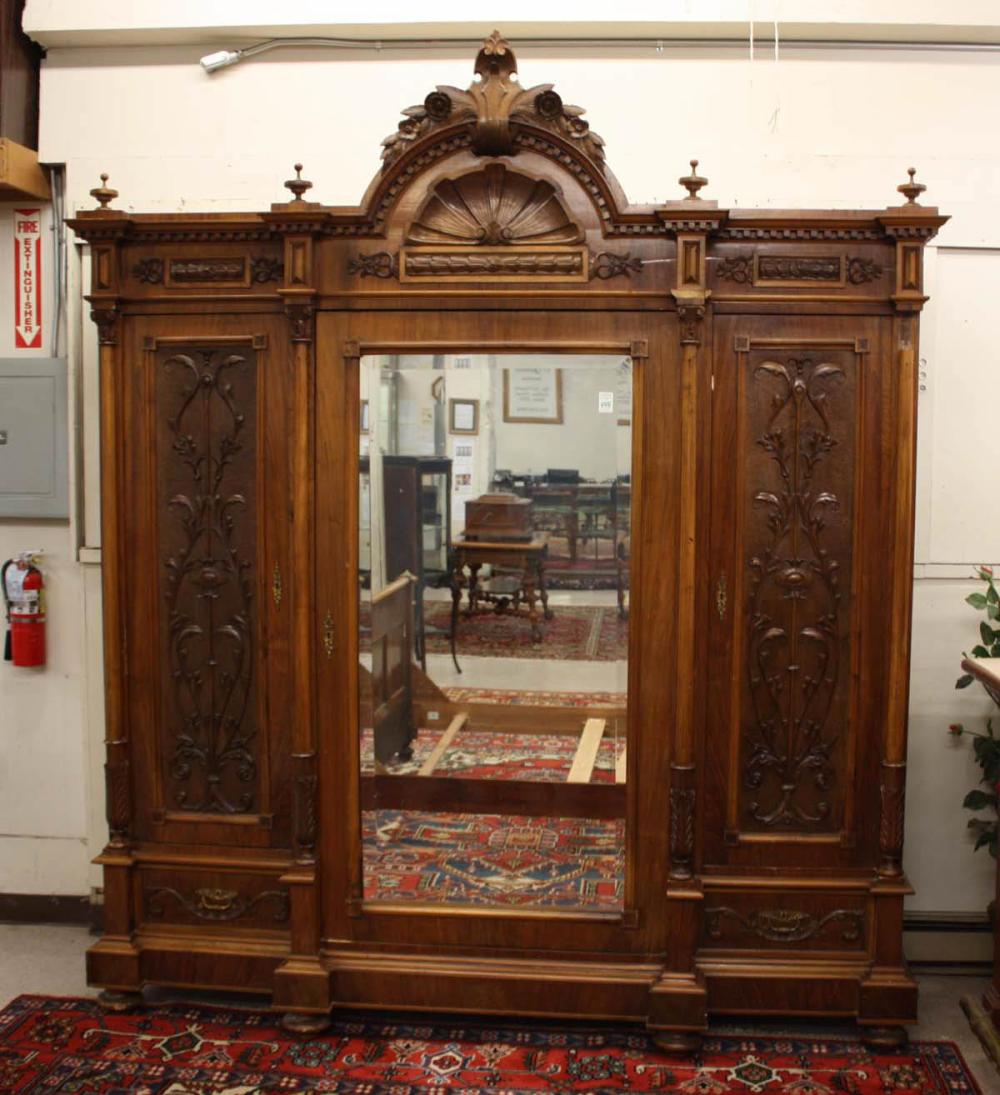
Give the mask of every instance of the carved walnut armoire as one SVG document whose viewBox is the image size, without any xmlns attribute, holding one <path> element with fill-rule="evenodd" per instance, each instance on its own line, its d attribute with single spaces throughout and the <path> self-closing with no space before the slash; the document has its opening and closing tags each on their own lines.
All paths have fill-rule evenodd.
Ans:
<svg viewBox="0 0 1000 1095">
<path fill-rule="evenodd" d="M 681 182 L 688 195 L 656 206 L 630 206 L 606 164 L 602 141 L 550 85 L 522 89 L 509 46 L 495 34 L 480 51 L 469 90 L 441 86 L 410 110 L 383 147 L 382 167 L 357 208 L 307 201 L 308 181 L 290 179 L 291 200 L 258 214 L 122 213 L 105 183 L 71 226 L 90 245 L 92 313 L 100 338 L 108 840 L 104 854 L 104 935 L 89 952 L 88 973 L 109 1006 L 127 1005 L 145 984 L 269 992 L 294 1029 L 317 1029 L 331 1009 L 364 1006 L 607 1018 L 643 1023 L 663 1046 L 688 1046 L 714 1013 L 855 1017 L 873 1040 L 892 1040 L 916 1017 L 917 991 L 902 954 L 904 800 L 913 535 L 915 416 L 923 247 L 947 218 L 920 202 L 912 170 L 898 203 L 879 210 L 735 210 L 704 199 L 696 162 Z M 362 861 L 363 776 L 359 765 L 358 450 L 359 364 L 366 356 L 464 351 L 627 355 L 634 369 L 626 780 L 600 809 L 624 818 L 622 906 L 616 911 L 380 904 L 366 899 Z"/>
</svg>

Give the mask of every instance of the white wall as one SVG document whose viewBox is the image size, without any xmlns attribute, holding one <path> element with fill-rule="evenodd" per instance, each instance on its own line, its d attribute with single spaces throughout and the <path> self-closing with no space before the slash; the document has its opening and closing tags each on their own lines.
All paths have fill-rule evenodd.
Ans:
<svg viewBox="0 0 1000 1095">
<path fill-rule="evenodd" d="M 42 549 L 41 564 L 47 585 L 48 663 L 44 668 L 22 668 L 0 661 L 0 892 L 83 894 L 87 889 L 87 835 L 85 762 L 87 742 L 81 697 L 85 686 L 84 645 L 83 574 L 77 561 L 77 513 L 71 496 L 71 518 L 58 520 L 0 519 L 0 562 L 26 549 Z M 53 318 L 55 271 L 51 206 L 43 201 L 0 203 L 0 357 L 34 359 L 51 357 L 54 350 Z M 14 343 L 13 246 L 13 211 L 25 208 L 41 208 L 42 345 L 39 349 L 19 350 Z M 68 388 L 74 407 L 76 370 L 71 367 Z M 16 431 L 17 423 L 6 422 L 0 405 L 0 426 Z M 75 452 L 70 452 L 71 468 L 76 471 Z"/>
<path fill-rule="evenodd" d="M 711 181 L 705 196 L 741 206 L 881 207 L 901 200 L 894 190 L 912 163 L 930 189 L 925 199 L 953 215 L 928 258 L 929 308 L 922 353 L 926 378 L 921 407 L 910 805 L 906 863 L 918 891 L 911 907 L 931 911 L 980 911 L 988 901 L 990 864 L 969 850 L 960 798 L 976 777 L 965 748 L 946 741 L 947 722 L 972 719 L 988 707 L 980 695 L 952 690 L 961 649 L 975 642 L 975 616 L 962 602 L 972 564 L 1000 559 L 1000 515 L 995 504 L 995 347 L 993 309 L 1000 287 L 1000 144 L 996 141 L 1000 54 L 986 52 L 827 49 L 735 50 L 619 47 L 588 50 L 533 47 L 520 53 L 522 84 L 553 81 L 566 101 L 583 104 L 593 128 L 606 139 L 609 162 L 634 203 L 682 196 L 675 181 L 695 155 Z M 117 205 L 134 210 L 257 209 L 287 197 L 280 184 L 298 159 L 316 185 L 309 197 L 333 204 L 355 204 L 377 170 L 380 139 L 395 129 L 400 109 L 420 101 L 438 82 L 466 86 L 472 73 L 469 50 L 332 52 L 316 49 L 282 50 L 207 76 L 196 63 L 202 54 L 218 48 L 231 29 L 191 33 L 189 45 L 65 47 L 73 5 L 35 0 L 27 13 L 52 34 L 42 76 L 41 158 L 66 164 L 69 207 L 93 205 L 86 193 L 105 169 L 122 195 Z M 990 38 L 988 5 L 951 4 L 940 37 Z M 871 17 L 901 36 L 903 20 L 933 22 L 932 7 L 877 4 Z M 781 15 L 816 19 L 816 6 L 785 0 Z M 84 410 L 88 452 L 93 453 L 96 411 L 91 398 Z M 31 889 L 30 875 L 19 869 L 0 882 L 6 889 Z M 712 17 L 744 18 L 751 5 L 719 4 Z M 833 4 L 834 18 L 862 18 L 860 5 Z M 93 394 L 93 370 L 81 359 L 83 392 Z M 177 7 L 147 3 L 129 8 L 164 15 Z M 94 482 L 88 483 L 87 512 L 95 505 Z M 92 806 L 92 842 L 101 828 Z M 51 788 L 43 800 L 54 802 L 62 788 Z M 11 748 L 0 736 L 0 757 Z"/>
</svg>

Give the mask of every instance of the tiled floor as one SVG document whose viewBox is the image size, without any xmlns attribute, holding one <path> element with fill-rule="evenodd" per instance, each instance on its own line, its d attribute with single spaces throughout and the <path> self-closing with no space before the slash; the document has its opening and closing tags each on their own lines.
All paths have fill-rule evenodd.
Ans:
<svg viewBox="0 0 1000 1095">
<path fill-rule="evenodd" d="M 86 928 L 71 926 L 45 926 L 0 924 L 0 1006 L 21 993 L 92 996 L 85 983 L 83 953 L 92 939 Z M 1000 1077 L 969 1027 L 958 1002 L 962 995 L 979 995 L 987 983 L 984 977 L 930 975 L 919 977 L 921 989 L 921 1021 L 911 1032 L 912 1038 L 926 1040 L 949 1040 L 957 1043 L 979 1082 L 984 1095 L 1000 1092 Z M 794 1027 L 790 1021 L 782 1029 Z"/>
</svg>

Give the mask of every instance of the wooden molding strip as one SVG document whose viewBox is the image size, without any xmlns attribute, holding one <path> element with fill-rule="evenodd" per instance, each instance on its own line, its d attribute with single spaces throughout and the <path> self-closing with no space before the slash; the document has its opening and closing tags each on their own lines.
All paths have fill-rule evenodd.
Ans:
<svg viewBox="0 0 1000 1095">
<path fill-rule="evenodd" d="M 567 778 L 567 783 L 589 783 L 591 779 L 601 742 L 605 731 L 606 721 L 600 718 L 588 718 L 585 723 L 571 768 Z"/>
<path fill-rule="evenodd" d="M 418 772 L 419 776 L 429 776 L 434 770 L 458 733 L 468 721 L 468 716 L 464 713 L 460 713 L 453 718 L 433 750 L 423 763 Z"/>
</svg>

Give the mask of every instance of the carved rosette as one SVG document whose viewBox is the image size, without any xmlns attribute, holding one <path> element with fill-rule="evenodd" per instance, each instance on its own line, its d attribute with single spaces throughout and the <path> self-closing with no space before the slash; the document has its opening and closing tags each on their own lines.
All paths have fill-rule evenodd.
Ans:
<svg viewBox="0 0 1000 1095">
<path fill-rule="evenodd" d="M 250 259 L 250 275 L 252 283 L 263 284 L 271 282 L 280 282 L 284 275 L 284 264 L 280 259 L 269 256 L 259 256 Z"/>
<path fill-rule="evenodd" d="M 160 521 L 164 567 L 162 590 L 166 608 L 165 659 L 165 720 L 172 743 L 169 771 L 175 805 L 183 810 L 211 813 L 246 813 L 254 808 L 257 767 L 254 753 L 256 737 L 254 599 L 256 434 L 256 367 L 244 353 L 195 348 L 160 359 L 156 406 L 160 416 Z"/>
<path fill-rule="evenodd" d="M 163 258 L 147 258 L 139 261 L 132 268 L 133 277 L 141 284 L 155 285 L 164 283 L 165 265 Z"/>
<path fill-rule="evenodd" d="M 764 520 L 756 524 L 762 542 L 753 545 L 748 563 L 749 577 L 746 654 L 749 703 L 744 760 L 744 784 L 753 793 L 747 808 L 754 821 L 765 828 L 813 828 L 825 826 L 832 810 L 827 795 L 834 777 L 833 751 L 843 729 L 837 699 L 840 694 L 843 633 L 841 571 L 847 560 L 839 557 L 837 545 L 849 545 L 848 530 L 835 516 L 847 500 L 834 487 L 844 483 L 845 469 L 827 467 L 840 446 L 851 439 L 833 436 L 833 388 L 846 382 L 843 367 L 822 359 L 788 357 L 784 360 L 765 360 L 753 369 L 752 379 L 760 387 L 749 403 L 764 428 L 756 443 L 763 459 L 759 474 L 764 481 L 753 495 L 753 504 Z M 831 526 L 837 530 L 835 542 L 830 542 Z"/>
<path fill-rule="evenodd" d="M 367 254 L 360 254 L 348 260 L 347 270 L 348 274 L 364 277 L 375 277 L 381 279 L 388 279 L 398 277 L 398 268 L 397 257 L 391 253 L 386 251 Z"/>
</svg>

